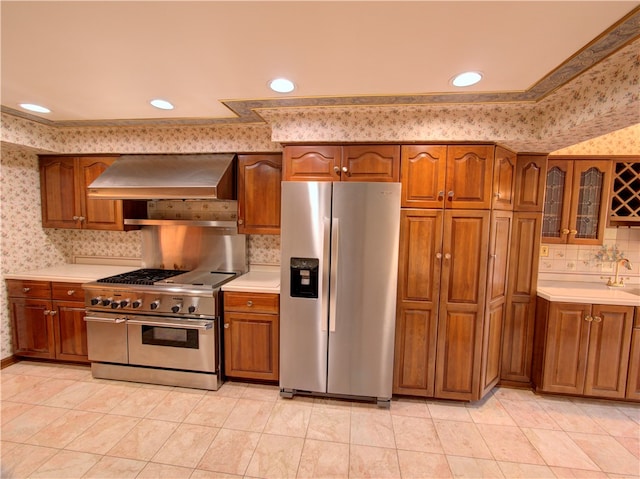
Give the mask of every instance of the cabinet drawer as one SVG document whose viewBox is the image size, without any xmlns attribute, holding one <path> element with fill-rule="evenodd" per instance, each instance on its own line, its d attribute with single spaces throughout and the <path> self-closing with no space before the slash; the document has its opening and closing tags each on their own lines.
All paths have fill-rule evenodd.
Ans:
<svg viewBox="0 0 640 479">
<path fill-rule="evenodd" d="M 231 311 L 254 312 L 265 313 L 279 313 L 279 295 L 267 293 L 246 293 L 224 292 L 224 311 Z"/>
<path fill-rule="evenodd" d="M 13 297 L 38 298 L 50 299 L 51 295 L 51 283 L 47 281 L 19 280 L 7 280 L 7 284 L 8 296 Z"/>
<path fill-rule="evenodd" d="M 51 284 L 52 290 L 52 297 L 54 300 L 75 301 L 84 301 L 84 292 L 81 283 L 54 282 Z"/>
</svg>

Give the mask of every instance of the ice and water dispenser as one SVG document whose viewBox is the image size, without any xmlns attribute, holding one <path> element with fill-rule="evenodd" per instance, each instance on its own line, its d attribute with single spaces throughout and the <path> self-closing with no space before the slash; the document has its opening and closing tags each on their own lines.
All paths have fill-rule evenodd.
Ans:
<svg viewBox="0 0 640 479">
<path fill-rule="evenodd" d="M 304 298 L 318 298 L 318 282 L 319 260 L 316 258 L 296 258 L 292 257 L 290 260 L 290 296 Z"/>
</svg>

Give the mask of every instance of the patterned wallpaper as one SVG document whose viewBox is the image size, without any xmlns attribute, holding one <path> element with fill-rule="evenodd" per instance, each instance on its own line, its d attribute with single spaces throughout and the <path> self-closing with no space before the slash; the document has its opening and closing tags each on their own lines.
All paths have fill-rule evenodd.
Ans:
<svg viewBox="0 0 640 479">
<path fill-rule="evenodd" d="M 563 155 L 640 155 L 640 124 L 636 124 L 623 129 L 564 148 L 553 152 L 552 154 Z"/>
</svg>

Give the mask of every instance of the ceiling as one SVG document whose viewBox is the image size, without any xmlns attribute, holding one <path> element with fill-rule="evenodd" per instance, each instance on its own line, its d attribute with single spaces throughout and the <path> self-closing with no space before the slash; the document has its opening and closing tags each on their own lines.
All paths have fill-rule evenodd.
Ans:
<svg viewBox="0 0 640 479">
<path fill-rule="evenodd" d="M 275 106 L 392 104 L 410 98 L 412 102 L 536 101 L 571 79 L 565 74 L 560 80 L 545 82 L 577 58 L 579 52 L 590 43 L 611 34 L 611 27 L 631 12 L 638 17 L 640 1 L 406 1 L 280 1 L 103 1 L 1 1 L 1 100 L 3 111 L 19 113 L 23 102 L 45 105 L 51 112 L 30 117 L 60 125 L 167 121 L 229 123 L 256 121 L 252 107 Z M 485 76 L 480 84 L 460 90 L 450 84 L 454 74 L 475 69 Z M 269 91 L 268 80 L 286 76 L 298 86 L 292 94 L 279 94 Z M 172 111 L 157 110 L 148 103 L 153 98 L 169 99 L 176 107 Z M 636 21 L 619 42 L 612 52 L 640 35 Z M 575 75 L 587 68 L 583 60 Z"/>
</svg>

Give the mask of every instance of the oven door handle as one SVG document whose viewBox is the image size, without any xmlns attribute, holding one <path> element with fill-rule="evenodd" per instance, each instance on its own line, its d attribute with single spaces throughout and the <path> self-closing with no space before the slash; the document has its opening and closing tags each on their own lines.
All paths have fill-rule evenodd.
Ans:
<svg viewBox="0 0 640 479">
<path fill-rule="evenodd" d="M 187 320 L 182 320 L 174 322 L 168 322 L 145 320 L 128 319 L 128 324 L 138 325 L 145 326 L 168 327 L 183 329 L 191 329 L 208 330 L 213 328 L 213 322 L 200 322 L 196 324 L 192 323 Z"/>
<path fill-rule="evenodd" d="M 127 318 L 123 317 L 105 318 L 107 317 L 85 316 L 84 319 L 85 322 L 96 322 L 113 323 L 117 324 L 126 322 Z"/>
</svg>

